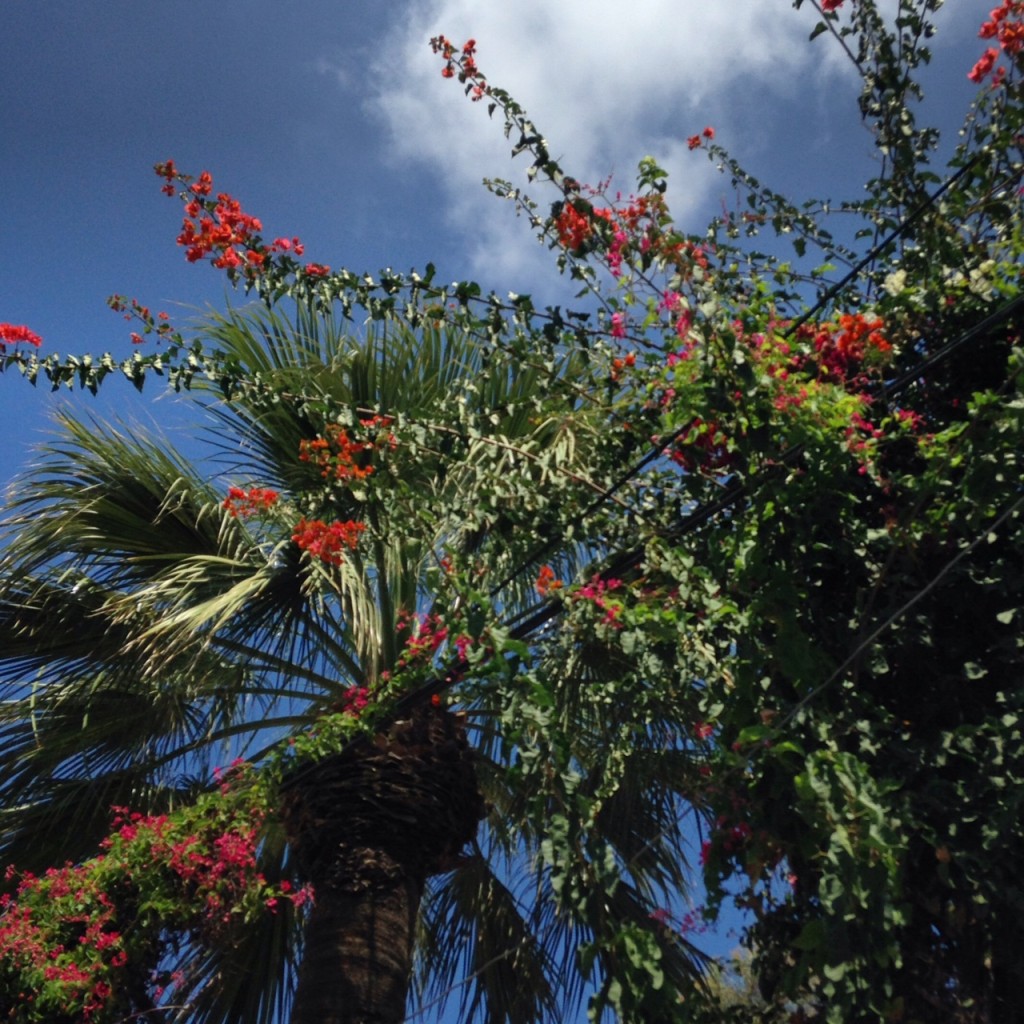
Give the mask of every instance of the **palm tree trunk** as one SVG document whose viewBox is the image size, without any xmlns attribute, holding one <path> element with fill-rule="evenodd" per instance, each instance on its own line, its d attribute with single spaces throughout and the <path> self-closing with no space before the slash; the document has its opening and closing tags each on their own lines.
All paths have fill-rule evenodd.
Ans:
<svg viewBox="0 0 1024 1024">
<path fill-rule="evenodd" d="M 283 818 L 297 865 L 315 890 L 315 902 L 305 932 L 303 958 L 290 1024 L 402 1024 L 410 979 L 415 922 L 426 877 L 452 868 L 462 847 L 473 837 L 484 809 L 461 719 L 442 709 L 424 707 L 375 737 L 316 764 L 303 766 L 285 784 L 282 795 Z"/>
<path fill-rule="evenodd" d="M 305 933 L 305 950 L 291 1020 L 293 1024 L 398 1024 L 404 1019 L 412 962 L 412 939 L 421 892 L 420 883 L 402 874 L 401 865 L 392 861 L 388 870 L 368 883 L 363 891 L 351 891 L 353 886 L 320 886 Z"/>
</svg>

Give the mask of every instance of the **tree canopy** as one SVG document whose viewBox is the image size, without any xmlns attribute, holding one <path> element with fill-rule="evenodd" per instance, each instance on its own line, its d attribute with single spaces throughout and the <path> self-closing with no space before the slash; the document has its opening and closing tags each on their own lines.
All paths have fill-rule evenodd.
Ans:
<svg viewBox="0 0 1024 1024">
<path fill-rule="evenodd" d="M 438 270 L 367 275 L 306 261 L 298 238 L 271 240 L 236 199 L 165 161 L 156 172 L 186 212 L 178 241 L 191 261 L 209 261 L 256 301 L 185 331 L 124 296 L 111 302 L 137 321 L 140 350 L 131 358 L 37 356 L 16 346 L 39 341 L 26 326 L 0 325 L 4 370 L 93 389 L 118 370 L 140 387 L 156 373 L 199 397 L 223 454 L 215 472 L 196 471 L 164 442 L 70 418 L 11 501 L 0 581 L 2 857 L 10 865 L 0 924 L 0 987 L 12 1020 L 269 1020 L 290 1006 L 295 965 L 304 964 L 292 1020 L 326 1019 L 311 993 L 347 954 L 339 923 L 370 909 L 414 952 L 426 1001 L 467 979 L 462 1011 L 494 1022 L 545 1019 L 586 998 L 594 1018 L 657 1020 L 1016 1021 L 1022 985 L 1022 680 L 1021 87 L 1024 3 L 1005 0 L 980 27 L 990 45 L 967 73 L 979 88 L 948 166 L 933 168 L 939 135 L 914 117 L 938 0 L 899 0 L 894 13 L 869 0 L 795 0 L 816 15 L 812 40 L 838 44 L 863 77 L 859 111 L 880 157 L 864 195 L 843 204 L 788 201 L 737 164 L 707 128 L 688 142 L 718 165 L 743 200 L 696 235 L 680 231 L 666 203 L 666 172 L 646 157 L 631 195 L 575 180 L 513 98 L 485 77 L 474 41 L 432 40 L 441 70 L 503 126 L 530 184 L 490 181 L 491 190 L 515 203 L 579 293 L 573 306 L 538 308 L 527 294 L 487 295 L 472 281 L 438 285 Z M 693 942 L 689 884 L 698 868 L 711 920 L 730 896 L 744 908 L 758 1000 L 731 1007 Z M 267 986 L 247 987 L 244 964 L 267 964 Z M 243 759 L 225 775 L 210 776 L 223 749 Z"/>
</svg>

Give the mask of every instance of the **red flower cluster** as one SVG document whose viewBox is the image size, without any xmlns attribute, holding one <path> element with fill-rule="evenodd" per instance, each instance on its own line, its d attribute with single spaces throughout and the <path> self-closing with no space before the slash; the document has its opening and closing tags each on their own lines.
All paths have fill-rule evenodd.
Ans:
<svg viewBox="0 0 1024 1024">
<path fill-rule="evenodd" d="M 255 267 L 263 266 L 266 256 L 258 240 L 258 234 L 263 228 L 259 219 L 243 212 L 239 202 L 225 193 L 219 193 L 211 215 L 198 198 L 188 203 L 182 231 L 177 240 L 178 244 L 186 248 L 186 259 L 193 263 L 214 254 L 213 265 L 218 268 L 236 268 L 246 263 Z"/>
<path fill-rule="evenodd" d="M 172 196 L 178 191 L 176 183 L 182 186 L 181 196 L 185 201 L 185 218 L 177 242 L 186 249 L 186 258 L 192 263 L 212 256 L 212 266 L 234 273 L 241 272 L 251 278 L 260 272 L 274 255 L 286 253 L 302 256 L 304 248 L 299 238 L 278 238 L 268 245 L 261 239 L 262 223 L 258 218 L 244 212 L 238 200 L 223 192 L 217 194 L 215 199 L 210 198 L 213 188 L 212 176 L 206 170 L 194 181 L 187 175 L 180 173 L 172 160 L 155 165 L 155 172 L 166 181 L 161 191 Z M 306 272 L 329 273 L 329 269 L 310 264 Z"/>
<path fill-rule="evenodd" d="M 1004 0 L 1001 6 L 992 10 L 988 21 L 983 23 L 979 33 L 980 38 L 998 40 L 1001 51 L 1012 58 L 1018 56 L 1024 47 L 1024 0 Z M 989 47 L 967 75 L 970 80 L 980 85 L 992 71 L 1000 55 L 1000 50 L 994 47 Z M 1006 75 L 1006 67 L 1000 67 L 993 78 L 993 86 L 1001 85 Z"/>
<path fill-rule="evenodd" d="M 617 196 L 613 207 L 592 207 L 588 203 L 567 201 L 557 208 L 548 224 L 561 246 L 579 256 L 590 248 L 605 245 L 602 254 L 612 276 L 621 277 L 626 259 L 637 259 L 645 272 L 654 258 L 674 267 L 683 281 L 691 278 L 695 266 L 707 269 L 709 261 L 704 250 L 695 243 L 664 231 L 663 224 L 667 216 L 664 197 L 655 191 L 645 195 L 631 196 L 626 202 Z M 616 333 L 622 322 L 615 322 L 612 335 L 620 337 L 626 332 Z M 600 195 L 602 186 L 597 189 L 585 189 L 592 195 Z M 713 129 L 707 128 L 704 133 L 708 139 L 714 136 Z"/>
<path fill-rule="evenodd" d="M 613 210 L 592 208 L 588 212 L 579 210 L 570 202 L 565 202 L 554 220 L 554 227 L 560 244 L 570 251 L 579 252 L 595 234 L 595 217 L 611 223 L 613 219 Z"/>
<path fill-rule="evenodd" d="M 0 323 L 0 353 L 5 350 L 5 343 L 14 344 L 22 342 L 38 347 L 43 343 L 41 337 L 30 330 L 27 326 L 4 323 Z"/>
<path fill-rule="evenodd" d="M 702 140 L 713 140 L 715 136 L 715 130 L 710 126 L 706 126 L 701 133 L 688 137 L 687 141 L 687 145 L 690 150 L 698 149 L 702 144 Z"/>
<path fill-rule="evenodd" d="M 833 12 L 839 9 L 846 0 L 822 0 L 822 10 L 825 12 Z"/>
<path fill-rule="evenodd" d="M 714 477 L 720 476 L 734 464 L 737 458 L 736 453 L 730 450 L 727 437 L 716 422 L 706 422 L 697 416 L 691 423 L 687 430 L 666 453 L 671 460 L 688 472 Z"/>
<path fill-rule="evenodd" d="M 467 92 L 473 101 L 481 100 L 489 91 L 485 77 L 475 62 L 476 43 L 475 39 L 470 39 L 459 49 L 446 36 L 436 36 L 429 41 L 433 52 L 441 55 L 445 63 L 441 73 L 444 78 L 453 78 L 457 76 L 460 83 L 470 83 Z"/>
<path fill-rule="evenodd" d="M 169 322 L 169 314 L 161 311 L 154 317 L 149 308 L 133 298 L 115 294 L 108 297 L 107 304 L 111 309 L 122 314 L 126 321 L 136 320 L 142 325 L 144 334 L 156 333 L 158 341 L 174 337 L 181 339 Z M 130 337 L 133 344 L 141 344 L 144 340 L 143 336 L 136 332 L 131 332 Z"/>
<path fill-rule="evenodd" d="M 237 487 L 230 487 L 227 496 L 224 500 L 222 506 L 234 518 L 240 517 L 245 518 L 261 514 L 274 506 L 279 498 L 278 492 L 266 488 L 252 487 L 247 491 Z"/>
<path fill-rule="evenodd" d="M 321 520 L 308 520 L 303 517 L 294 528 L 292 540 L 301 549 L 329 564 L 338 565 L 343 564 L 343 549 L 355 550 L 360 536 L 365 529 L 365 524 L 352 520 L 344 522 L 336 521 L 328 524 Z"/>
</svg>

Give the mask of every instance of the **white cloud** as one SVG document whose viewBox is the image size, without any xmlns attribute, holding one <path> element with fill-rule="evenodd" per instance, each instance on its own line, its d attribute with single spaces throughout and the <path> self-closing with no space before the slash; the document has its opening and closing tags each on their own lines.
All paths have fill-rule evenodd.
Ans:
<svg viewBox="0 0 1024 1024">
<path fill-rule="evenodd" d="M 638 160 L 648 152 L 671 171 L 670 202 L 679 222 L 697 231 L 705 219 L 696 212 L 723 186 L 703 155 L 686 152 L 685 139 L 711 123 L 729 148 L 751 152 L 772 145 L 773 126 L 793 100 L 820 106 L 823 82 L 833 78 L 843 61 L 834 47 L 806 44 L 813 17 L 793 10 L 790 0 L 636 0 L 631 6 L 609 0 L 518 0 L 514 3 L 482 3 L 477 0 L 419 0 L 406 5 L 404 24 L 387 47 L 387 63 L 374 68 L 380 91 L 372 102 L 396 161 L 416 161 L 441 180 L 451 224 L 467 238 L 466 253 L 483 279 L 538 279 L 550 263 L 523 222 L 516 224 L 479 185 L 483 177 L 506 178 L 525 186 L 526 156 L 512 163 L 499 121 L 489 121 L 482 106 L 462 97 L 458 84 L 441 78 L 441 60 L 430 53 L 427 39 L 442 32 L 458 45 L 471 36 L 478 42 L 478 61 L 491 83 L 506 89 L 525 107 L 567 172 L 592 183 L 614 174 L 614 188 L 630 192 Z M 532 194 L 545 205 L 555 197 L 537 185 Z"/>
</svg>

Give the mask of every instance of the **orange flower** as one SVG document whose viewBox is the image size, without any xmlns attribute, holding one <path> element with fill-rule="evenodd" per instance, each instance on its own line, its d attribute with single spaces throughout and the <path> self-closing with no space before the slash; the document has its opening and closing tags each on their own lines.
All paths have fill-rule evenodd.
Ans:
<svg viewBox="0 0 1024 1024">
<path fill-rule="evenodd" d="M 553 569 L 550 565 L 546 565 L 541 568 L 537 578 L 535 586 L 538 593 L 543 597 L 547 597 L 561 589 L 564 585 L 562 581 L 555 578 L 555 574 Z"/>
</svg>

